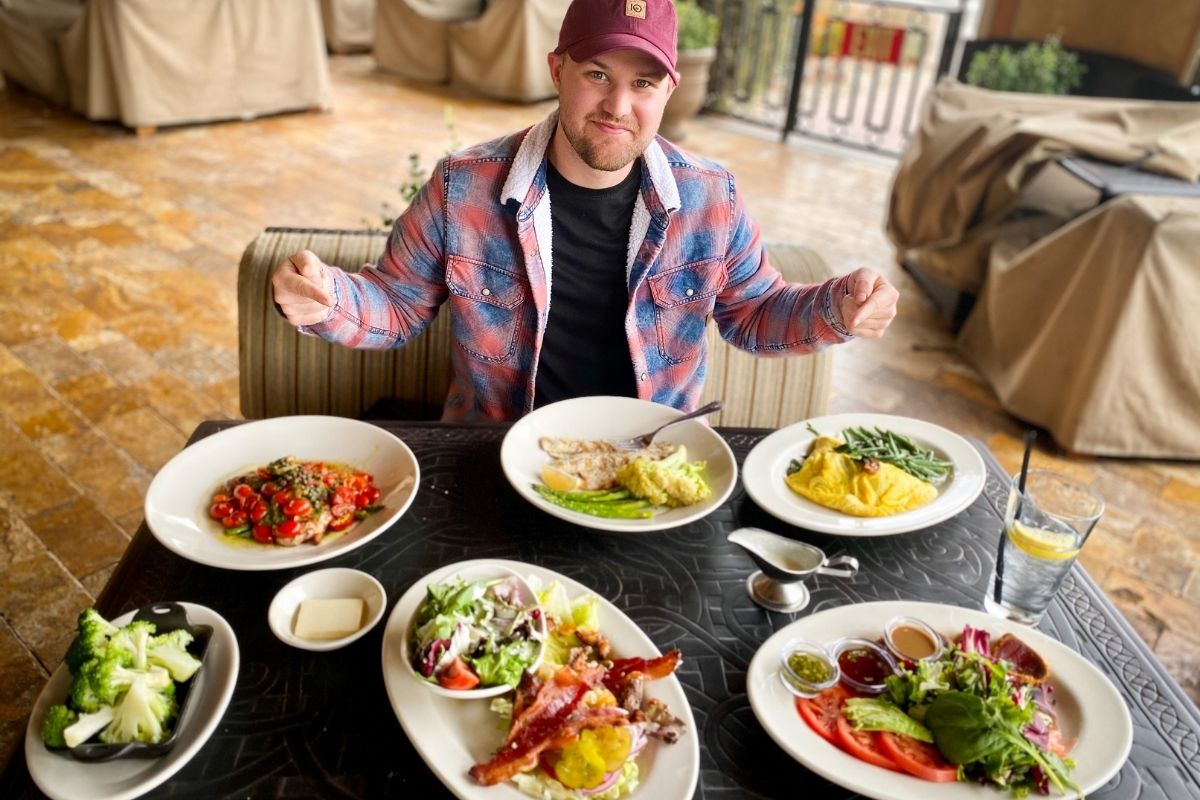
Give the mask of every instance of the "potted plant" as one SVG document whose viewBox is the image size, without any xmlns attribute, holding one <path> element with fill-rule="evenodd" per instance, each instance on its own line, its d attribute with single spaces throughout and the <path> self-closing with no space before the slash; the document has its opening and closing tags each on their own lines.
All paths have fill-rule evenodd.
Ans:
<svg viewBox="0 0 1200 800">
<path fill-rule="evenodd" d="M 682 122 L 699 112 L 707 97 L 710 69 L 716 57 L 716 46 L 719 28 L 718 18 L 698 5 L 694 0 L 679 0 L 676 4 L 678 27 L 677 47 L 678 51 L 677 68 L 680 74 L 680 80 L 665 108 L 660 131 L 665 138 L 676 140 L 683 138 Z"/>
<path fill-rule="evenodd" d="M 1086 70 L 1076 54 L 1063 48 L 1057 36 L 1049 36 L 1042 45 L 1034 42 L 1019 50 L 1012 46 L 996 45 L 974 53 L 965 77 L 968 84 L 992 90 L 1059 95 L 1066 94 L 1080 85 Z"/>
</svg>

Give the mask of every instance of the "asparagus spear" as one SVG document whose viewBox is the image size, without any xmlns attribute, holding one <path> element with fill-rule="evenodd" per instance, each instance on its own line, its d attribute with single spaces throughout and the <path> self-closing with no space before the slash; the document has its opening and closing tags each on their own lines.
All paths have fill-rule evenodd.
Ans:
<svg viewBox="0 0 1200 800">
<path fill-rule="evenodd" d="M 644 500 L 629 499 L 628 492 L 620 491 L 608 493 L 612 495 L 624 495 L 600 501 L 594 497 L 574 499 L 570 497 L 574 492 L 559 492 L 534 483 L 533 488 L 546 500 L 567 509 L 595 516 L 611 518 L 646 519 L 653 517 L 653 512 L 648 502 Z"/>
</svg>

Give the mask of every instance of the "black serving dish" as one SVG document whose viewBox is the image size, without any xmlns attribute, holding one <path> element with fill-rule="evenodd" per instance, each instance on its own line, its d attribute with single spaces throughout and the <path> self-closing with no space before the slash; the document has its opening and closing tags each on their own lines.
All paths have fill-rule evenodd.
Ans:
<svg viewBox="0 0 1200 800">
<path fill-rule="evenodd" d="M 111 744 L 100 742 L 97 736 L 73 748 L 47 748 L 54 751 L 68 754 L 76 760 L 88 762 L 101 762 L 123 758 L 154 758 L 168 753 L 175 745 L 195 685 L 204 668 L 203 663 L 213 631 L 213 626 L 191 623 L 183 606 L 173 602 L 159 602 L 138 610 L 131 621 L 148 621 L 155 624 L 157 635 L 182 628 L 192 634 L 194 640 L 187 648 L 201 662 L 201 666 L 191 678 L 184 682 L 176 682 L 176 698 L 178 710 L 170 735 L 161 742 L 150 744 L 138 742 Z"/>
</svg>

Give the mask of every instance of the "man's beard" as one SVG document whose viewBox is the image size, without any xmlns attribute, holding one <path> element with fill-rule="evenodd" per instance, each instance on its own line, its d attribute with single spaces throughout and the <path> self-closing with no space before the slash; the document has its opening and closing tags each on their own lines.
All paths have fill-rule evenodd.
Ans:
<svg viewBox="0 0 1200 800">
<path fill-rule="evenodd" d="M 626 124 L 621 121 L 606 119 L 594 120 L 625 128 L 633 134 L 633 140 L 616 150 L 602 150 L 595 139 L 585 136 L 582 131 L 573 129 L 568 123 L 561 126 L 569 143 L 586 165 L 595 170 L 613 172 L 621 170 L 642 154 L 647 144 L 639 139 L 636 123 L 631 120 L 631 124 Z M 593 119 L 584 121 L 585 126 Z"/>
</svg>

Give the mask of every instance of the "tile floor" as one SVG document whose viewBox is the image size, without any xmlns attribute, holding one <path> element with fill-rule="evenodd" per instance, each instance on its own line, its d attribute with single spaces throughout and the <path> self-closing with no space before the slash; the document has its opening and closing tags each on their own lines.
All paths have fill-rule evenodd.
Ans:
<svg viewBox="0 0 1200 800">
<path fill-rule="evenodd" d="M 0 483 L 0 764 L 16 750 L 29 708 L 68 644 L 74 618 L 101 590 L 141 520 L 142 496 L 156 470 L 183 445 L 192 429 L 206 417 L 239 417 L 235 277 L 241 251 L 263 227 L 277 225 L 340 228 L 378 224 L 384 201 L 396 205 L 412 151 L 429 167 L 450 142 L 472 143 L 533 123 L 552 107 L 502 105 L 411 86 L 375 72 L 370 56 L 333 58 L 336 111 L 163 130 L 145 139 L 113 125 L 92 124 L 13 88 L 0 91 L 0 452 L 6 468 Z M 931 418 L 966 434 L 982 437 L 1008 469 L 1019 465 L 1021 425 L 1001 410 L 988 386 L 952 350 L 952 339 L 912 282 L 896 268 L 882 225 L 893 161 L 797 142 L 785 147 L 765 132 L 725 121 L 691 122 L 683 144 L 732 168 L 768 239 L 809 243 L 841 270 L 868 263 L 885 271 L 904 293 L 901 315 L 884 341 L 847 344 L 837 352 L 834 411 L 873 410 Z M 1200 465 L 1184 463 L 1076 458 L 1049 449 L 1036 456 L 1098 485 L 1110 507 L 1082 558 L 1087 567 L 1194 700 L 1200 694 Z M 453 108 L 453 133 L 445 125 L 446 108 Z"/>
</svg>

